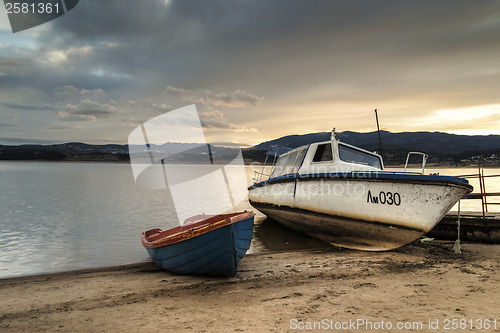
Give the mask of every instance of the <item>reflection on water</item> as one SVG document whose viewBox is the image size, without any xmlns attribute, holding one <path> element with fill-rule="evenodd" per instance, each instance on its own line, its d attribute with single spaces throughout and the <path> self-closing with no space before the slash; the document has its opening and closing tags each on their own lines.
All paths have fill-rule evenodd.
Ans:
<svg viewBox="0 0 500 333">
<path fill-rule="evenodd" d="M 136 188 L 128 164 L 71 163 L 0 162 L 0 169 L 0 265 L 0 277 L 25 275 L 136 262 L 146 260 L 147 256 L 140 243 L 140 235 L 142 231 L 158 226 L 167 227 L 175 226 L 171 222 L 175 216 L 167 191 L 147 191 Z"/>
<path fill-rule="evenodd" d="M 123 264 L 150 260 L 139 242 L 142 231 L 157 227 L 167 229 L 178 224 L 170 193 L 164 190 L 149 190 L 141 189 L 135 185 L 130 164 L 23 162 L 0 162 L 0 278 Z M 249 253 L 267 250 L 289 250 L 325 247 L 326 243 L 293 231 L 266 218 L 257 210 L 255 234 Z M 427 173 L 439 171 L 441 175 L 455 175 L 476 173 L 477 169 L 426 169 Z M 487 191 L 500 193 L 500 178 L 488 178 L 486 184 Z M 481 210 L 480 200 L 462 200 L 462 210 Z M 254 210 L 245 199 L 235 210 Z M 485 174 L 500 174 L 499 169 L 485 169 Z M 254 167 L 248 167 L 248 182 L 252 179 Z M 489 202 L 500 202 L 500 197 L 488 197 Z M 479 187 L 476 180 L 470 180 L 476 191 Z M 500 210 L 500 206 L 492 206 L 491 210 Z"/>
</svg>

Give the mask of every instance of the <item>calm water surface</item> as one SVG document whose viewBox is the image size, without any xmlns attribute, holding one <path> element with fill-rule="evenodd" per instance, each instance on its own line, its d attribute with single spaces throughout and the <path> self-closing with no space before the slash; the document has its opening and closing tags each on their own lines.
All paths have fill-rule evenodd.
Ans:
<svg viewBox="0 0 500 333">
<path fill-rule="evenodd" d="M 0 162 L 0 277 L 26 275 L 135 262 L 147 259 L 147 255 L 140 243 L 141 232 L 159 226 L 168 227 L 173 215 L 169 196 L 165 191 L 141 190 L 135 185 L 129 164 L 74 163 Z"/>
<path fill-rule="evenodd" d="M 149 260 L 146 251 L 141 247 L 140 236 L 143 231 L 157 227 L 164 229 L 177 225 L 177 219 L 169 192 L 162 190 L 144 190 L 135 186 L 130 164 L 94 163 L 9 162 L 0 162 L 0 278 L 19 276 L 132 263 Z M 263 249 L 277 250 L 325 246 L 322 242 L 291 231 L 265 219 L 263 215 L 258 212 L 256 231 L 250 252 L 257 252 Z M 428 172 L 456 175 L 475 173 L 477 169 L 433 169 Z M 500 192 L 500 178 L 486 180 L 487 191 Z M 477 200 L 470 200 L 462 203 L 462 210 L 481 210 Z M 239 210 L 252 209 L 246 200 L 236 208 Z M 500 174 L 499 169 L 486 169 L 484 174 Z M 249 180 L 252 171 L 248 166 Z M 471 183 L 476 187 L 477 181 Z"/>
</svg>

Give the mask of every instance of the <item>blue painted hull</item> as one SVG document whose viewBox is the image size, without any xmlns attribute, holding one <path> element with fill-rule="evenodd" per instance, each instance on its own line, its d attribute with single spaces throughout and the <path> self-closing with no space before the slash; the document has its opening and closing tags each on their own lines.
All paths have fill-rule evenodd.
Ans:
<svg viewBox="0 0 500 333">
<path fill-rule="evenodd" d="M 237 266 L 246 253 L 253 237 L 254 216 L 245 219 L 216 229 L 176 243 L 154 248 L 146 248 L 149 255 L 157 266 L 168 271 L 180 274 L 203 275 L 234 276 L 237 270 Z"/>
</svg>

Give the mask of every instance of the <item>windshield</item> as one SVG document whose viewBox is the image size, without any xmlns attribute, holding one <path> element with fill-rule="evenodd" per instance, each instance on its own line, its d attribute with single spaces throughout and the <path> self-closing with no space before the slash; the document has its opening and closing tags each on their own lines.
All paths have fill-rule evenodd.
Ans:
<svg viewBox="0 0 500 333">
<path fill-rule="evenodd" d="M 306 146 L 305 148 L 299 149 L 283 155 L 279 157 L 277 161 L 274 169 L 270 177 L 271 178 L 277 177 L 283 175 L 297 173 L 300 167 L 305 156 L 307 150 Z"/>
<path fill-rule="evenodd" d="M 382 169 L 381 161 L 379 157 L 375 155 L 340 144 L 338 146 L 340 159 L 346 162 L 354 163 L 358 164 L 367 165 L 380 169 Z"/>
</svg>

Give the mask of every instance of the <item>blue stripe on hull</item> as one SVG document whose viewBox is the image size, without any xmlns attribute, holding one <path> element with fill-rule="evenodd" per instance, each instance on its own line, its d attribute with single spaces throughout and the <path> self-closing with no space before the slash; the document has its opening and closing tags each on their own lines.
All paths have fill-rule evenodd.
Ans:
<svg viewBox="0 0 500 333">
<path fill-rule="evenodd" d="M 249 218 L 178 243 L 157 248 L 146 250 L 155 263 L 159 267 L 172 272 L 180 274 L 209 275 L 219 275 L 234 276 L 240 259 L 244 256 L 250 245 L 253 234 L 254 217 Z"/>
<path fill-rule="evenodd" d="M 332 178 L 364 180 L 384 181 L 416 183 L 422 182 L 425 183 L 437 183 L 454 184 L 469 188 L 472 192 L 472 187 L 466 179 L 464 178 L 452 176 L 432 175 L 428 175 L 405 173 L 386 171 L 381 170 L 377 171 L 341 172 L 306 174 L 293 173 L 273 178 L 254 184 L 248 188 L 250 190 L 254 188 L 268 185 L 279 182 L 295 181 L 295 179 L 304 180 L 314 180 L 324 178 Z"/>
</svg>

